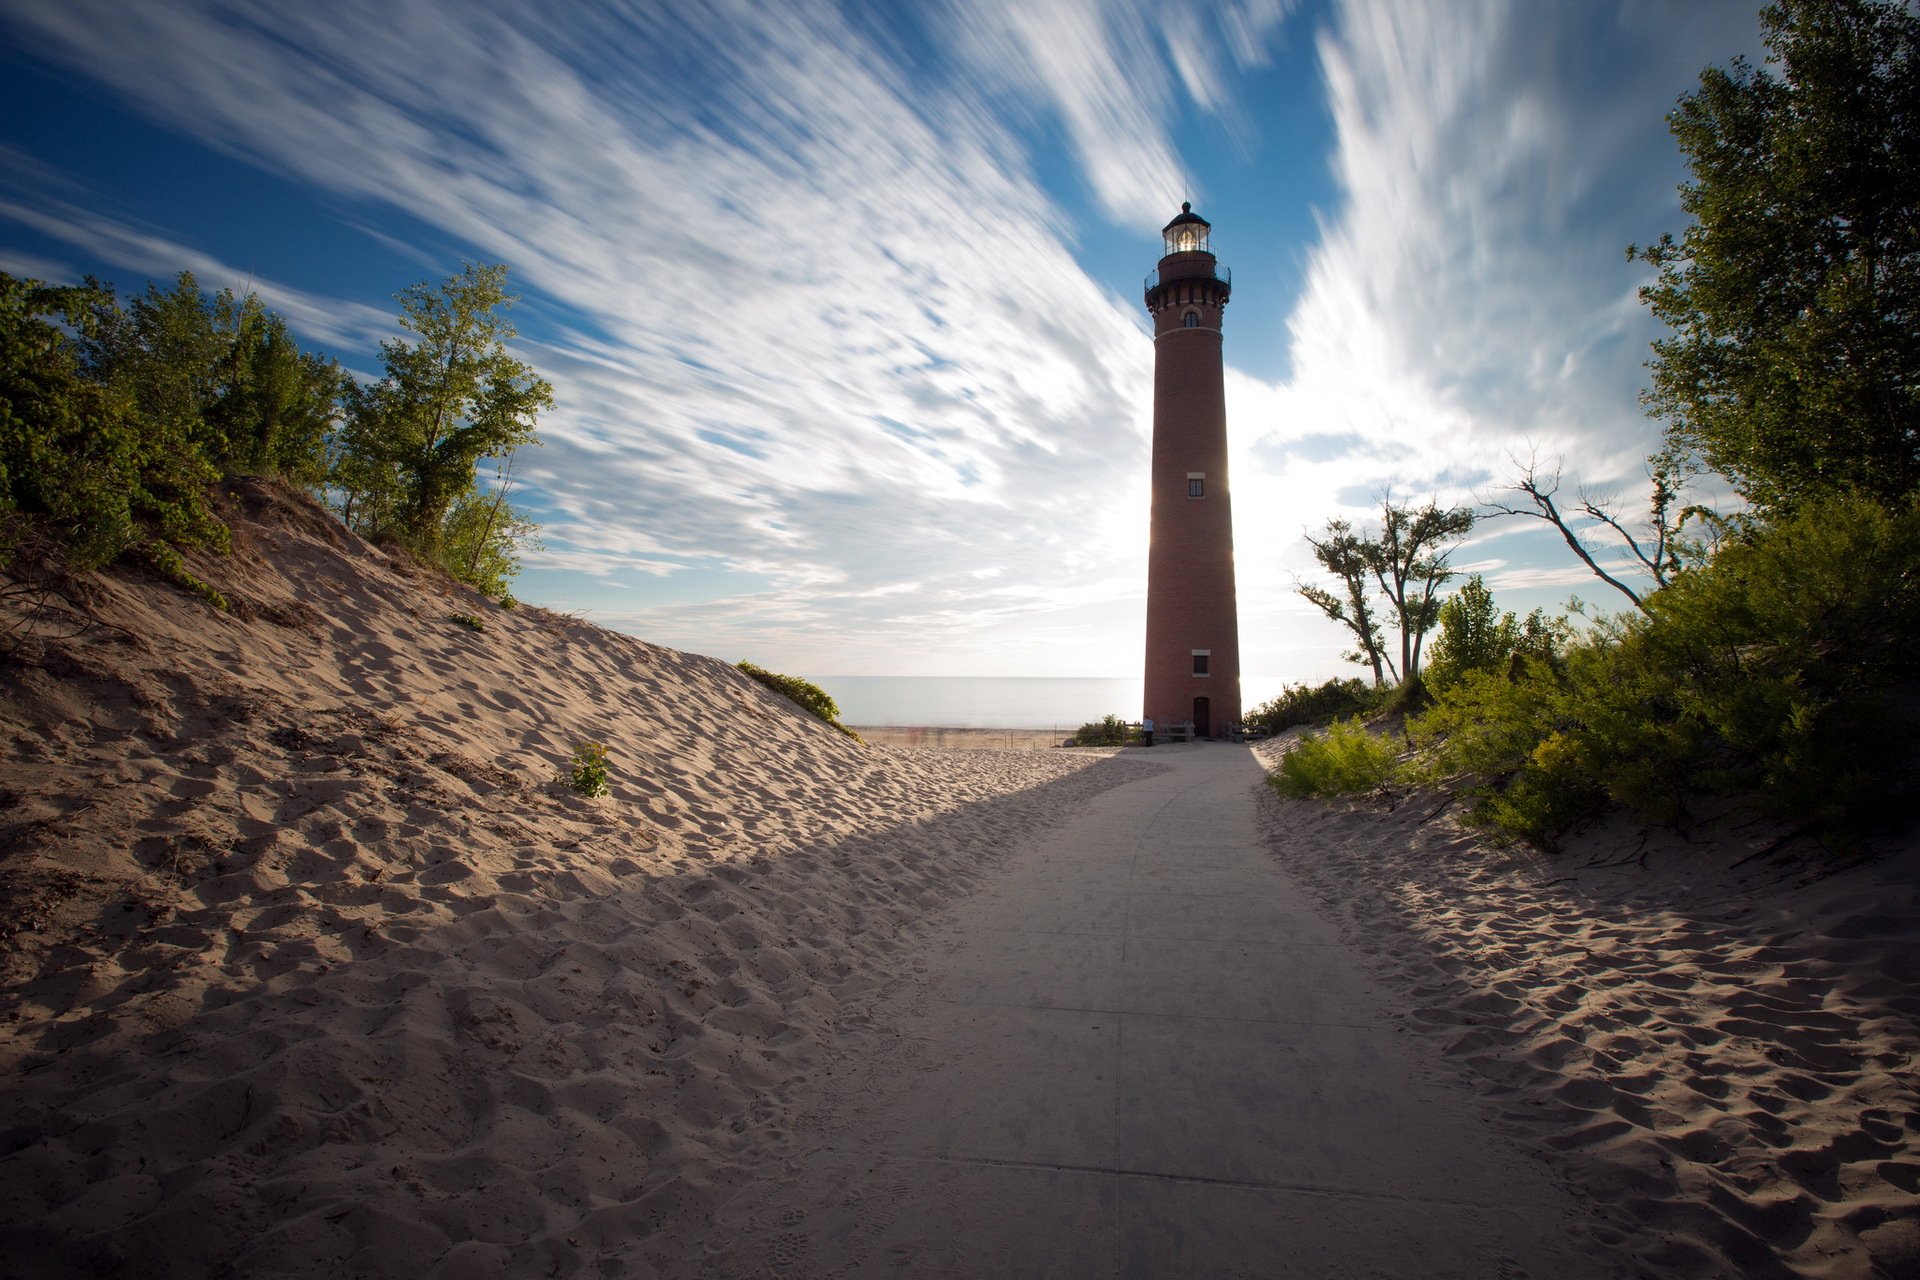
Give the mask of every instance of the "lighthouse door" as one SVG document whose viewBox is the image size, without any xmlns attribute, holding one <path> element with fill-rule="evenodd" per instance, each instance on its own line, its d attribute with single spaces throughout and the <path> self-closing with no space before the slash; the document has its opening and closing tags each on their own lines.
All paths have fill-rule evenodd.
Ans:
<svg viewBox="0 0 1920 1280">
<path fill-rule="evenodd" d="M 1210 717 L 1210 703 L 1208 697 L 1197 697 L 1193 703 L 1193 713 L 1194 733 L 1196 738 L 1211 738 Z"/>
</svg>

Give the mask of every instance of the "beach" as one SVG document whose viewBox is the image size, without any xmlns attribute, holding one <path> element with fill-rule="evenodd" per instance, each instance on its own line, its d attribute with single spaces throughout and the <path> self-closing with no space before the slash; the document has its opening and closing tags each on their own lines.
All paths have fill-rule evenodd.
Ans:
<svg viewBox="0 0 1920 1280">
<path fill-rule="evenodd" d="M 661 648 L 538 608 L 505 609 L 350 535 L 308 501 L 263 483 L 228 488 L 235 552 L 191 562 L 232 604 L 225 614 L 134 570 L 75 583 L 86 630 L 16 613 L 4 685 L 4 942 L 0 946 L 0 1241 L 19 1276 L 847 1275 L 881 1263 L 752 1207 L 845 1104 L 849 1075 L 891 1042 L 983 903 L 1040 908 L 1008 897 L 1021 872 L 1127 789 L 1166 785 L 1168 749 L 1007 749 L 994 740 L 856 744 L 718 661 Z M 1441 796 L 1341 807 L 1278 800 L 1250 767 L 1238 799 L 1259 814 L 1257 854 L 1291 879 L 1368 976 L 1383 1019 L 1446 1094 L 1587 1209 L 1606 1264 L 1616 1275 L 1900 1276 L 1920 1267 L 1920 1004 L 1920 871 L 1911 845 L 1879 846 L 1853 864 L 1728 823 L 1667 841 L 1621 825 L 1594 831 L 1556 860 L 1490 847 L 1461 829 Z M 611 794 L 592 800 L 565 784 L 576 747 L 606 744 Z M 747 1221 L 770 1243 L 743 1272 L 716 1229 Z"/>
</svg>

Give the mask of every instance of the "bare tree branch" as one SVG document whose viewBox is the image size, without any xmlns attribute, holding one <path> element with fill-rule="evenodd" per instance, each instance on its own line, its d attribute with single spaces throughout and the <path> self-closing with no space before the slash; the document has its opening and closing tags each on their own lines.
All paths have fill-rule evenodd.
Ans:
<svg viewBox="0 0 1920 1280">
<path fill-rule="evenodd" d="M 1595 576 L 1627 597 L 1638 608 L 1645 610 L 1643 595 L 1601 566 L 1556 501 L 1562 477 L 1561 464 L 1555 463 L 1551 476 L 1543 478 L 1537 456 L 1530 456 L 1524 463 L 1512 456 L 1518 475 L 1502 489 L 1525 497 L 1525 506 L 1489 497 L 1482 502 L 1494 516 L 1509 515 L 1538 519 L 1555 527 L 1574 554 Z M 1652 555 L 1609 509 L 1605 499 L 1581 493 L 1579 513 L 1613 530 L 1636 560 L 1645 567 L 1658 586 L 1665 586 L 1674 563 L 1673 537 L 1678 528 L 1668 520 L 1678 490 L 1676 470 L 1663 467 L 1657 454 L 1650 471 L 1654 484 L 1652 511 L 1655 535 Z"/>
</svg>

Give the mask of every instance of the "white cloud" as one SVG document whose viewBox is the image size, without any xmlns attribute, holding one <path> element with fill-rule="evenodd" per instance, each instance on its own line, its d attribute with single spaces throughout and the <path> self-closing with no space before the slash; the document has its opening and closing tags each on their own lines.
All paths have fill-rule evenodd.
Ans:
<svg viewBox="0 0 1920 1280">
<path fill-rule="evenodd" d="M 1089 278 L 1071 250 L 1077 231 L 1038 174 L 1034 122 L 1054 130 L 1107 218 L 1150 229 L 1203 173 L 1187 173 L 1176 141 L 1183 117 L 1245 118 L 1234 77 L 1271 59 L 1295 6 L 1287 0 L 1190 5 L 952 0 L 930 24 L 932 66 L 871 39 L 830 4 L 695 0 L 669 7 L 407 4 L 71 1 L 7 6 L 11 35 L 95 78 L 160 122 L 324 193 L 371 228 L 395 208 L 487 259 L 508 261 L 527 300 L 523 354 L 556 384 L 559 404 L 518 472 L 541 507 L 550 546 L 528 563 L 600 618 L 685 647 L 762 653 L 791 670 L 1123 672 L 1138 662 L 1151 352 L 1134 301 Z M 1291 577 L 1313 568 L 1299 533 L 1335 514 L 1365 514 L 1385 485 L 1459 501 L 1484 483 L 1507 442 L 1524 437 L 1579 458 L 1588 479 L 1631 482 L 1653 434 L 1632 402 L 1648 326 L 1620 247 L 1677 226 L 1677 161 L 1657 117 L 1700 67 L 1750 42 L 1752 17 L 1727 6 L 1344 3 L 1319 36 L 1340 194 L 1310 252 L 1286 386 L 1229 373 L 1244 642 L 1251 655 L 1327 643 L 1301 616 Z M 150 275 L 190 267 L 216 285 L 233 273 L 171 234 L 109 222 L 49 183 L 6 216 Z M 267 300 L 315 340 L 367 347 L 391 326 L 391 308 L 262 285 Z M 707 574 L 712 598 L 618 596 Z"/>
</svg>

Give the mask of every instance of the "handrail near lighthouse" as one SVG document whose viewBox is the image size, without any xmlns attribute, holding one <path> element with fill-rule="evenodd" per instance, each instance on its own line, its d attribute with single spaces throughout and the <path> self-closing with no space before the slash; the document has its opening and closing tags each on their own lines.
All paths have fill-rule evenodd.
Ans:
<svg viewBox="0 0 1920 1280">
<path fill-rule="evenodd" d="M 1232 278 L 1230 268 L 1221 266 L 1214 262 L 1204 271 L 1184 269 L 1164 277 L 1159 266 L 1149 272 L 1144 279 L 1145 302 L 1150 311 L 1155 308 L 1154 291 L 1162 285 L 1185 279 L 1208 279 L 1215 280 L 1226 286 L 1227 292 L 1231 291 Z"/>
</svg>

